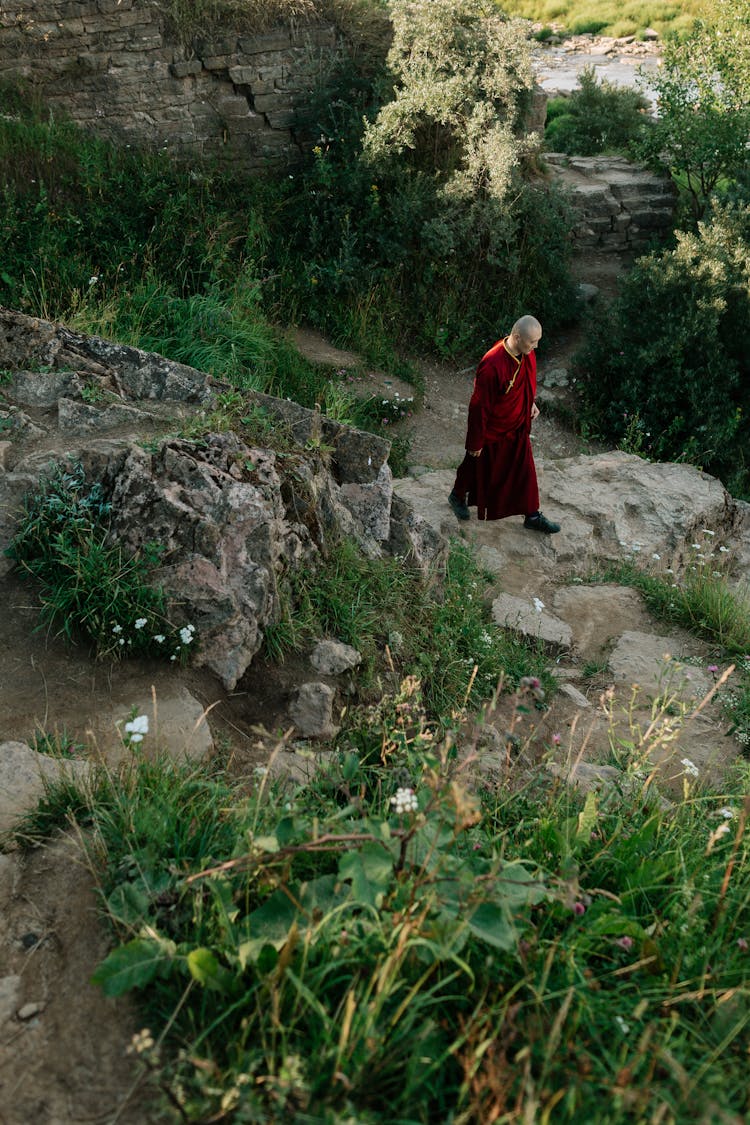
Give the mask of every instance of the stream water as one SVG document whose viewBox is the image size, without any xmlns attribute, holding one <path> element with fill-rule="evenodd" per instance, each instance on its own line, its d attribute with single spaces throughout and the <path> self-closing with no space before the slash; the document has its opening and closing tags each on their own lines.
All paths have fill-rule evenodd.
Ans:
<svg viewBox="0 0 750 1125">
<path fill-rule="evenodd" d="M 594 67 L 598 81 L 606 80 L 614 85 L 634 89 L 639 87 L 638 70 L 643 69 L 646 80 L 640 89 L 653 105 L 654 99 L 652 90 L 648 83 L 648 73 L 655 71 L 659 64 L 658 56 L 653 55 L 639 56 L 624 54 L 599 54 L 572 49 L 562 44 L 549 47 L 541 46 L 535 50 L 535 67 L 537 80 L 548 95 L 570 93 L 577 87 L 580 74 L 585 67 Z"/>
</svg>

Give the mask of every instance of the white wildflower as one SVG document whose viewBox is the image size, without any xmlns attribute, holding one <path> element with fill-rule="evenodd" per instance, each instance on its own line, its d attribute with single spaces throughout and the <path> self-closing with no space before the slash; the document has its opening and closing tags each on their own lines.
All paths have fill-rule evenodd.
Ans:
<svg viewBox="0 0 750 1125">
<path fill-rule="evenodd" d="M 394 807 L 395 811 L 398 815 L 408 812 L 416 812 L 418 808 L 418 803 L 416 794 L 410 787 L 398 787 L 396 795 L 390 798 L 390 804 Z"/>
<path fill-rule="evenodd" d="M 681 759 L 681 763 L 684 767 L 685 773 L 686 773 L 694 777 L 698 777 L 700 772 L 697 766 L 688 758 L 686 757 Z"/>
<path fill-rule="evenodd" d="M 143 617 L 137 619 L 134 623 L 134 627 L 136 630 L 140 630 L 144 628 L 147 623 L 147 619 Z"/>
<path fill-rule="evenodd" d="M 544 601 L 537 597 L 533 597 L 533 604 L 536 612 L 541 613 L 545 607 Z"/>
<path fill-rule="evenodd" d="M 118 624 L 117 624 L 113 626 L 112 631 L 113 633 L 118 634 L 122 632 L 122 626 Z"/>
<path fill-rule="evenodd" d="M 193 629 L 189 626 L 179 629 L 179 635 L 183 644 L 188 645 L 193 641 Z"/>
<path fill-rule="evenodd" d="M 144 714 L 135 717 L 135 718 L 125 723 L 124 731 L 129 737 L 130 742 L 134 743 L 138 743 L 142 741 L 145 734 L 147 734 L 149 729 L 149 723 L 148 716 Z"/>
<path fill-rule="evenodd" d="M 725 819 L 733 819 L 736 814 L 736 810 L 732 807 L 728 806 L 724 806 L 718 810 L 718 814 Z"/>
<path fill-rule="evenodd" d="M 715 535 L 715 531 L 706 528 L 702 528 L 702 533 L 710 537 L 714 537 Z"/>
<path fill-rule="evenodd" d="M 620 1030 L 624 1036 L 628 1035 L 630 1030 L 630 1026 L 621 1016 L 617 1015 L 614 1018 Z"/>
<path fill-rule="evenodd" d="M 165 636 L 161 634 L 157 634 L 153 636 L 153 640 L 159 644 L 163 644 L 165 640 Z"/>
<path fill-rule="evenodd" d="M 655 552 L 651 556 L 653 560 L 660 561 L 661 557 L 659 553 Z"/>
<path fill-rule="evenodd" d="M 692 543 L 691 546 L 694 550 L 696 550 L 700 551 L 701 549 L 701 544 L 699 543 Z"/>
<path fill-rule="evenodd" d="M 719 547 L 719 552 L 722 553 L 728 553 L 729 549 L 729 548 L 723 545 Z"/>
</svg>

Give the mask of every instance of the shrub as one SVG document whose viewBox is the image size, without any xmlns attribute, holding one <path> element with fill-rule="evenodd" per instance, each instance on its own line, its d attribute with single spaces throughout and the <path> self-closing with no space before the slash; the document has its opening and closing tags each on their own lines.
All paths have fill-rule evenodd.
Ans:
<svg viewBox="0 0 750 1125">
<path fill-rule="evenodd" d="M 579 88 L 567 98 L 555 99 L 549 103 L 544 139 L 546 148 L 551 151 L 559 151 L 586 156 L 609 150 L 628 151 L 632 141 L 646 126 L 645 114 L 649 103 L 639 92 L 615 86 L 605 80 L 597 82 L 595 67 L 585 67 L 579 78 Z"/>
<path fill-rule="evenodd" d="M 26 498 L 19 527 L 6 552 L 23 574 L 33 579 L 40 587 L 42 625 L 58 628 L 70 642 L 82 638 L 92 643 L 97 658 L 118 659 L 136 654 L 176 658 L 184 657 L 195 638 L 192 624 L 178 629 L 169 623 L 164 592 L 150 583 L 159 558 L 158 548 L 153 545 L 132 556 L 108 536 L 107 521 L 109 505 L 99 484 L 88 485 L 80 463 L 67 470 L 55 465 L 36 491 Z"/>
<path fill-rule="evenodd" d="M 717 208 L 708 221 L 699 224 L 697 233 L 678 233 L 676 248 L 642 257 L 622 283 L 621 292 L 611 309 L 592 325 L 589 342 L 576 359 L 583 420 L 607 439 L 621 443 L 627 434 L 639 433 L 643 453 L 658 460 L 689 461 L 717 475 L 740 496 L 750 493 L 750 472 L 746 461 L 750 402 L 750 205 Z"/>
<path fill-rule="evenodd" d="M 639 154 L 654 165 L 667 165 L 685 186 L 693 219 L 698 220 L 704 215 L 710 198 L 720 181 L 740 174 L 747 167 L 747 140 L 750 129 L 750 15 L 745 0 L 720 0 L 709 22 L 698 21 L 692 34 L 683 42 L 671 41 L 667 43 L 661 66 L 648 78 L 658 101 L 658 116 L 653 127 L 641 136 Z"/>
</svg>

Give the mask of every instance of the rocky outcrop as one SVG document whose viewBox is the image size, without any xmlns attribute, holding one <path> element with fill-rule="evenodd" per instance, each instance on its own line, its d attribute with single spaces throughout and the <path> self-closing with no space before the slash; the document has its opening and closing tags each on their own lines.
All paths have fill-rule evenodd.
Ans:
<svg viewBox="0 0 750 1125">
<path fill-rule="evenodd" d="M 193 624 L 199 638 L 195 661 L 218 675 L 227 690 L 233 690 L 262 644 L 265 628 L 279 616 L 279 581 L 299 568 L 312 569 L 341 535 L 355 539 L 366 554 L 398 553 L 426 571 L 438 563 L 446 545 L 419 516 L 394 503 L 388 441 L 330 420 L 319 412 L 259 393 L 247 393 L 247 406 L 261 412 L 294 451 L 280 456 L 271 449 L 249 445 L 234 432 L 206 433 L 195 439 L 163 436 L 179 427 L 187 411 L 210 410 L 226 388 L 205 374 L 159 356 L 0 309 L 0 368 L 9 372 L 0 396 L 25 424 L 11 430 L 0 473 L 0 547 L 8 546 L 23 498 L 53 461 L 81 461 L 89 480 L 101 481 L 112 506 L 111 534 L 133 551 L 158 542 L 164 561 L 157 578 L 171 599 L 175 624 Z M 151 434 L 148 450 L 136 439 Z"/>
<path fill-rule="evenodd" d="M 612 252 L 644 249 L 654 238 L 664 237 L 672 227 L 677 195 L 672 179 L 653 172 L 620 156 L 579 157 L 560 153 L 546 153 L 543 158 L 554 180 L 569 192 L 572 204 L 579 218 L 572 233 L 576 247 L 589 247 Z"/>
</svg>

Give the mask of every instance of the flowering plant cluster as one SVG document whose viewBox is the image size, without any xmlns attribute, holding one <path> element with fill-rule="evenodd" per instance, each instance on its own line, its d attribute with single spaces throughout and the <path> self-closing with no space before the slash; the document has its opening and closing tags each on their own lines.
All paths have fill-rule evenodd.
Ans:
<svg viewBox="0 0 750 1125">
<path fill-rule="evenodd" d="M 87 640 L 92 644 L 96 658 L 117 660 L 127 655 L 166 656 L 172 661 L 183 660 L 195 639 L 195 628 L 191 623 L 178 628 L 169 623 L 165 591 L 153 584 L 153 573 L 161 560 L 158 545 L 148 544 L 132 555 L 112 536 L 109 525 L 110 505 L 99 483 L 88 484 L 81 464 L 68 467 L 53 466 L 36 491 L 26 497 L 23 517 L 7 552 L 21 572 L 39 585 L 42 623 L 57 628 L 69 641 Z"/>
</svg>

